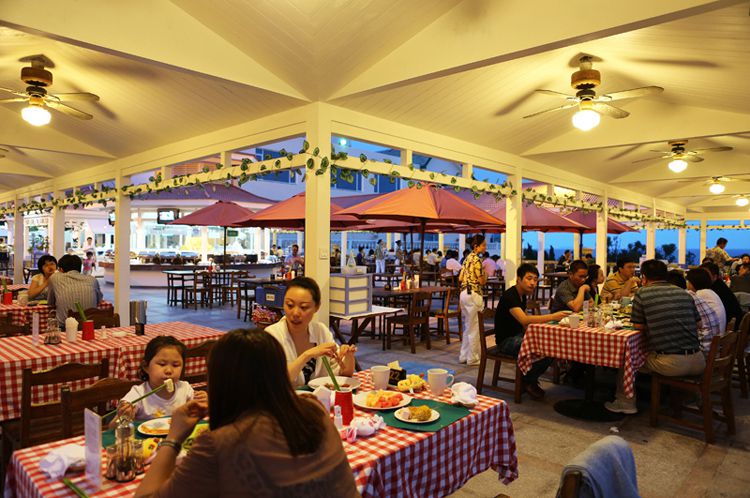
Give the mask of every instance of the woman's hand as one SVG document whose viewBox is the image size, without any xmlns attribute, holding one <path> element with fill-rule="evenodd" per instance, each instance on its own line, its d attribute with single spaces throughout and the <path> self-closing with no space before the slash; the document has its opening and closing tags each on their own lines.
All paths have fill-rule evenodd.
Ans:
<svg viewBox="0 0 750 498">
<path fill-rule="evenodd" d="M 550 315 L 550 318 L 555 321 L 559 321 L 568 316 L 572 313 L 571 311 L 567 310 L 563 310 L 557 312 Z"/>
<path fill-rule="evenodd" d="M 169 430 L 168 439 L 180 442 L 183 442 L 190 434 L 193 430 L 196 424 L 203 418 L 208 415 L 208 406 L 207 402 L 193 399 L 175 410 L 172 415 L 171 425 Z"/>
<path fill-rule="evenodd" d="M 336 344 L 332 342 L 327 342 L 309 349 L 304 353 L 308 361 L 312 358 L 316 359 L 322 356 L 326 356 L 330 358 L 336 358 L 338 348 Z"/>
<path fill-rule="evenodd" d="M 339 349 L 338 355 L 342 360 L 350 357 L 354 357 L 357 351 L 356 345 L 343 344 Z"/>
<path fill-rule="evenodd" d="M 208 393 L 205 391 L 195 391 L 192 399 L 203 403 L 208 404 Z"/>
</svg>

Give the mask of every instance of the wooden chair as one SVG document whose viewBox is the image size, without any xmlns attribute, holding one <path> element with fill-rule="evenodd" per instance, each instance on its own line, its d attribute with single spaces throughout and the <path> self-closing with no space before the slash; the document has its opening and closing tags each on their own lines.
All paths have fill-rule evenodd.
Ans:
<svg viewBox="0 0 750 498">
<path fill-rule="evenodd" d="M 572 471 L 566 473 L 563 477 L 563 481 L 560 487 L 558 497 L 561 498 L 579 498 L 583 474 L 579 471 Z"/>
<path fill-rule="evenodd" d="M 242 284 L 238 284 L 239 287 L 238 292 L 238 302 L 237 319 L 240 319 L 241 313 L 243 321 L 248 321 L 252 315 L 253 304 L 255 301 L 255 288 L 257 287 L 246 282 Z M 246 278 L 255 278 L 255 275 L 247 275 Z"/>
<path fill-rule="evenodd" d="M 748 345 L 750 341 L 750 312 L 745 314 L 741 321 L 739 331 L 736 356 L 736 373 L 733 373 L 733 379 L 740 389 L 741 397 L 747 399 L 748 395 L 750 379 L 750 352 L 748 352 Z"/>
<path fill-rule="evenodd" d="M 218 340 L 209 340 L 186 350 L 186 364 L 184 370 L 183 368 L 183 379 L 191 384 L 207 382 L 207 364 L 210 353 Z M 187 366 L 187 362 L 193 358 L 204 358 L 206 362 L 206 370 L 201 373 L 188 376 L 184 374 L 184 371 Z"/>
<path fill-rule="evenodd" d="M 527 301 L 526 310 L 529 314 L 541 315 L 541 307 L 540 302 L 534 299 L 531 299 Z"/>
<path fill-rule="evenodd" d="M 714 443 L 714 419 L 727 423 L 729 435 L 735 433 L 734 411 L 731 393 L 731 377 L 734 364 L 738 335 L 732 331 L 721 337 L 715 336 L 712 340 L 704 373 L 700 376 L 690 377 L 667 377 L 652 372 L 650 426 L 657 427 L 659 419 L 666 419 L 676 424 L 704 431 L 706 442 L 710 444 Z M 672 403 L 673 411 L 672 416 L 660 413 L 660 390 L 662 385 L 666 385 L 678 391 L 670 394 L 674 395 L 684 392 L 692 392 L 701 396 L 702 407 L 698 409 L 683 405 L 680 398 Z M 703 424 L 696 424 L 683 419 L 681 415 L 683 410 L 703 416 Z M 723 414 L 714 412 L 714 405 L 721 405 Z M 720 402 L 715 403 L 712 398 L 712 394 L 718 394 L 721 398 Z"/>
<path fill-rule="evenodd" d="M 31 333 L 30 324 L 22 325 L 14 325 L 12 322 L 13 318 L 10 313 L 9 313 L 4 316 L 0 316 L 0 338 L 6 337 L 10 337 L 22 335 L 27 335 Z"/>
<path fill-rule="evenodd" d="M 3 455 L 2 468 L 6 467 L 14 450 L 57 440 L 63 438 L 61 423 L 61 402 L 32 403 L 33 388 L 41 386 L 68 383 L 95 377 L 104 378 L 108 376 L 109 368 L 109 360 L 105 357 L 99 364 L 66 363 L 44 371 L 33 372 L 30 368 L 24 369 L 22 373 L 21 418 L 6 421 L 1 424 L 3 440 Z"/>
<path fill-rule="evenodd" d="M 89 387 L 74 391 L 68 385 L 64 385 L 61 389 L 62 424 L 63 438 L 68 438 L 82 434 L 82 424 L 74 424 L 74 420 L 81 420 L 84 408 L 94 408 L 99 415 L 104 415 L 108 410 L 112 401 L 116 402 L 126 395 L 132 387 L 141 382 L 106 377 L 99 380 Z"/>
<path fill-rule="evenodd" d="M 514 403 L 521 403 L 522 399 L 522 374 L 518 366 L 516 357 L 508 355 L 498 352 L 498 345 L 487 349 L 486 338 L 495 334 L 494 326 L 490 328 L 485 327 L 485 321 L 490 320 L 494 321 L 494 310 L 485 309 L 479 315 L 480 347 L 480 362 L 478 372 L 476 385 L 477 391 L 480 395 L 485 384 L 484 379 L 488 359 L 494 361 L 493 373 L 491 383 L 491 387 L 501 392 L 514 395 Z M 515 374 L 514 378 L 500 377 L 502 362 L 506 362 L 515 366 Z M 498 386 L 498 381 L 513 383 L 513 389 L 510 389 Z"/>
<path fill-rule="evenodd" d="M 386 332 L 384 340 L 389 350 L 391 346 L 391 338 L 398 326 L 402 327 L 405 339 L 408 332 L 408 340 L 410 341 L 412 354 L 416 354 L 416 347 L 415 330 L 420 330 L 425 337 L 427 349 L 431 349 L 431 342 L 428 327 L 429 327 L 430 311 L 432 297 L 429 292 L 418 292 L 413 294 L 408 310 L 407 314 L 388 317 L 386 324 Z"/>
<path fill-rule="evenodd" d="M 214 288 L 212 280 L 212 275 L 207 271 L 196 272 L 195 277 L 192 282 L 192 286 L 186 286 L 184 290 L 185 300 L 187 306 L 192 305 L 196 311 L 200 302 L 201 307 L 207 306 L 213 308 Z"/>
<path fill-rule="evenodd" d="M 113 309 L 88 308 L 84 312 L 88 320 L 94 320 L 94 328 L 99 329 L 103 327 L 109 328 L 118 327 L 120 326 L 120 315 L 115 313 Z M 68 313 L 68 317 L 72 317 L 78 320 L 78 331 L 82 330 L 82 321 L 79 313 L 75 311 L 69 310 Z"/>
<path fill-rule="evenodd" d="M 433 312 L 432 315 L 438 320 L 437 328 L 445 336 L 446 344 L 450 344 L 450 319 L 454 318 L 458 318 L 458 327 L 457 334 L 460 342 L 462 339 L 462 317 L 459 299 L 458 289 L 450 288 L 447 292 L 443 301 L 442 309 Z M 453 305 L 456 307 L 452 309 Z"/>
<path fill-rule="evenodd" d="M 229 302 L 233 307 L 235 303 L 235 298 L 239 299 L 240 286 L 238 282 L 238 278 L 247 278 L 248 272 L 244 270 L 233 272 L 229 275 L 229 281 L 226 285 L 222 285 L 220 289 L 221 295 L 221 300 L 222 304 Z"/>
</svg>

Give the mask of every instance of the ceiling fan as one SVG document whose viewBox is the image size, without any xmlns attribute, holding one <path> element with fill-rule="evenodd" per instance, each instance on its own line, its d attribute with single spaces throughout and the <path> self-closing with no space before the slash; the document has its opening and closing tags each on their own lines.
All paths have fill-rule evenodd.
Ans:
<svg viewBox="0 0 750 498">
<path fill-rule="evenodd" d="M 714 176 L 709 179 L 702 182 L 701 183 L 708 186 L 711 193 L 716 195 L 721 194 L 725 191 L 726 186 L 724 185 L 725 183 L 738 181 L 745 182 L 750 182 L 750 179 L 722 176 Z M 695 180 L 689 180 L 678 180 L 681 182 L 695 182 Z"/>
<path fill-rule="evenodd" d="M 600 120 L 600 115 L 604 115 L 619 119 L 629 116 L 629 112 L 614 106 L 609 102 L 658 94 L 664 91 L 663 87 L 649 86 L 620 91 L 612 93 L 597 95 L 594 89 L 601 84 L 601 76 L 599 71 L 592 69 L 594 56 L 588 55 L 582 55 L 579 59 L 579 70 L 573 73 L 571 77 L 571 87 L 578 91 L 574 96 L 551 90 L 538 89 L 536 92 L 563 98 L 567 101 L 564 105 L 531 114 L 523 117 L 528 118 L 551 112 L 577 107 L 580 109 L 573 117 L 573 126 L 586 132 L 598 125 Z"/>
<path fill-rule="evenodd" d="M 733 150 L 733 148 L 728 146 L 695 149 L 689 150 L 685 148 L 689 140 L 685 139 L 683 140 L 677 140 L 668 142 L 671 148 L 671 151 L 649 151 L 654 153 L 661 154 L 660 158 L 653 157 L 637 160 L 632 163 L 637 163 L 647 161 L 651 161 L 659 159 L 671 159 L 668 165 L 673 172 L 678 173 L 684 171 L 687 167 L 687 162 L 702 162 L 704 159 L 701 155 L 708 152 L 720 152 Z"/>
<path fill-rule="evenodd" d="M 54 64 L 50 59 L 43 55 L 34 55 L 20 59 L 21 62 L 30 62 L 31 66 L 21 68 L 21 80 L 28 85 L 25 91 L 21 91 L 0 87 L 0 90 L 13 94 L 17 97 L 0 99 L 0 104 L 23 102 L 30 104 L 22 110 L 22 118 L 34 126 L 39 126 L 48 124 L 51 118 L 48 108 L 52 109 L 77 118 L 86 120 L 93 119 L 92 115 L 79 110 L 64 103 L 72 101 L 99 101 L 99 96 L 86 92 L 50 94 L 46 89 L 53 84 L 53 74 L 44 67 L 53 68 Z"/>
</svg>

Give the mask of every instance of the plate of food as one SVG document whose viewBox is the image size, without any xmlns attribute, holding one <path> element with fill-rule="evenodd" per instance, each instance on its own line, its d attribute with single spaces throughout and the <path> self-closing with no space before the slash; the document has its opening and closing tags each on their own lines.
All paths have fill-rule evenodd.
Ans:
<svg viewBox="0 0 750 498">
<path fill-rule="evenodd" d="M 137 428 L 138 432 L 148 437 L 164 437 L 168 435 L 171 424 L 171 417 L 163 417 L 150 420 L 143 423 Z"/>
<path fill-rule="evenodd" d="M 353 402 L 357 407 L 370 410 L 389 410 L 403 407 L 409 404 L 413 400 L 409 395 L 392 391 L 377 390 L 379 391 L 372 391 L 359 393 L 353 397 Z"/>
<path fill-rule="evenodd" d="M 403 422 L 421 424 L 433 422 L 440 417 L 440 413 L 426 405 L 422 405 L 420 406 L 411 406 L 399 409 L 394 414 L 395 418 Z"/>
<path fill-rule="evenodd" d="M 338 383 L 340 388 L 353 390 L 359 388 L 360 382 L 355 378 L 340 376 L 336 376 L 336 380 Z M 331 390 L 334 390 L 334 386 L 330 377 L 326 376 L 310 380 L 307 385 L 314 389 L 324 386 Z"/>
</svg>

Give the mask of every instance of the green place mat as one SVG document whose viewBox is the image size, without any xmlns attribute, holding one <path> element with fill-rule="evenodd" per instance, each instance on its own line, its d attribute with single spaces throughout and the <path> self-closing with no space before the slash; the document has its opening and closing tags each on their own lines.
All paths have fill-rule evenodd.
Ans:
<svg viewBox="0 0 750 498">
<path fill-rule="evenodd" d="M 115 444 L 115 439 L 114 428 L 109 430 L 103 431 L 102 436 L 102 444 L 104 448 Z M 137 431 L 137 428 L 143 423 L 148 420 L 133 421 L 136 431 L 134 436 L 138 439 L 146 439 L 150 437 L 156 437 L 154 436 L 146 436 Z M 202 420 L 195 425 L 208 424 L 208 421 Z"/>
<path fill-rule="evenodd" d="M 380 413 L 387 425 L 401 429 L 419 432 L 435 432 L 453 423 L 462 418 L 467 416 L 471 413 L 469 409 L 452 405 L 438 401 L 413 398 L 411 406 L 419 406 L 426 405 L 439 412 L 440 416 L 437 420 L 431 423 L 421 424 L 416 424 L 403 422 L 395 418 L 395 411 L 383 412 Z"/>
</svg>

